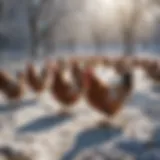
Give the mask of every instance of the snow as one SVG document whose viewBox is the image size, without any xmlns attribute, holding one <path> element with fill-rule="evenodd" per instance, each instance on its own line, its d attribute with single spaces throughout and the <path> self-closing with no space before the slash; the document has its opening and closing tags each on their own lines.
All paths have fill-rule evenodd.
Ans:
<svg viewBox="0 0 160 160">
<path fill-rule="evenodd" d="M 97 125 L 98 121 L 105 117 L 92 109 L 89 104 L 87 104 L 82 96 L 78 103 L 70 109 L 72 115 L 69 117 L 61 117 L 57 114 L 60 108 L 60 104 L 56 101 L 52 95 L 46 93 L 38 100 L 35 99 L 35 95 L 29 91 L 27 92 L 25 97 L 19 108 L 13 109 L 11 105 L 7 105 L 2 95 L 0 98 L 0 145 L 10 145 L 17 149 L 24 151 L 32 156 L 34 160 L 71 160 L 76 158 L 81 153 L 93 154 L 95 146 L 97 151 L 117 157 L 122 155 L 131 158 L 138 157 L 141 159 L 145 159 L 146 155 L 156 153 L 156 157 L 160 156 L 157 146 L 158 146 L 158 139 L 160 139 L 160 134 L 158 134 L 159 125 L 160 103 L 160 94 L 155 90 L 151 81 L 144 79 L 144 73 L 137 69 L 135 72 L 134 81 L 135 88 L 131 97 L 127 100 L 123 109 L 113 121 L 113 128 L 98 128 Z M 151 140 L 156 142 L 148 152 L 148 148 L 142 145 Z M 18 66 L 13 66 L 10 68 L 14 70 L 19 66 L 16 64 Z M 98 158 L 100 159 L 100 155 L 97 153 Z M 24 61 L 20 63 L 24 66 Z M 155 146 L 156 152 L 154 149 Z"/>
</svg>

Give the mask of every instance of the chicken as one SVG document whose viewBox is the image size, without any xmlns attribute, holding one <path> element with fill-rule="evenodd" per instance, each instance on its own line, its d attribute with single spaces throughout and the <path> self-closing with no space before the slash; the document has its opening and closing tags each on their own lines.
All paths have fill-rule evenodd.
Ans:
<svg viewBox="0 0 160 160">
<path fill-rule="evenodd" d="M 0 90 L 4 88 L 4 86 L 8 85 L 7 84 L 7 81 L 12 79 L 12 77 L 6 72 L 2 70 L 0 70 Z"/>
<path fill-rule="evenodd" d="M 137 67 L 140 66 L 140 59 L 139 58 L 134 56 L 133 58 L 132 56 L 131 63 L 133 67 Z"/>
<path fill-rule="evenodd" d="M 109 57 L 103 57 L 102 64 L 103 62 L 103 65 L 107 67 L 112 65 L 111 60 Z"/>
<path fill-rule="evenodd" d="M 6 99 L 9 104 L 8 105 L 10 112 L 8 112 L 7 116 L 5 116 L 7 119 L 7 121 L 10 120 L 10 123 L 11 123 L 9 127 L 11 127 L 15 124 L 13 116 L 14 112 L 11 112 L 16 108 L 20 106 L 21 102 L 22 99 L 25 93 L 26 82 L 25 75 L 23 72 L 17 72 L 17 78 L 15 79 L 9 74 L 3 71 L 0 71 L 0 90 Z"/>
<path fill-rule="evenodd" d="M 53 71 L 54 80 L 51 86 L 51 93 L 62 105 L 62 112 L 59 113 L 62 114 L 68 114 L 68 108 L 71 108 L 68 106 L 72 106 L 77 102 L 81 95 L 83 87 L 83 84 L 81 76 L 81 69 L 76 61 L 72 62 L 69 66 L 65 61 L 61 60 L 59 60 L 57 66 Z"/>
<path fill-rule="evenodd" d="M 122 74 L 127 70 L 129 69 L 127 68 L 132 68 L 132 64 L 129 58 L 130 57 L 125 56 L 121 56 L 123 57 L 120 57 L 114 60 L 113 65 L 117 73 L 117 74 L 121 75 Z"/>
<path fill-rule="evenodd" d="M 154 82 L 159 84 L 160 82 L 160 65 L 159 61 L 154 61 L 150 62 L 146 67 L 145 70 L 147 73 L 148 77 L 152 79 Z"/>
<path fill-rule="evenodd" d="M 150 65 L 151 62 L 152 64 L 152 60 L 151 60 L 147 58 L 134 57 L 133 59 L 132 57 L 132 62 L 133 66 L 138 67 L 145 69 Z"/>
<path fill-rule="evenodd" d="M 51 80 L 52 63 L 47 61 L 45 65 L 42 69 L 40 74 L 37 73 L 35 66 L 31 63 L 29 63 L 26 69 L 26 76 L 27 82 L 31 89 L 37 94 L 37 99 L 40 96 L 45 89 L 49 88 Z"/>
<path fill-rule="evenodd" d="M 110 118 L 113 118 L 121 109 L 123 104 L 126 99 L 130 94 L 132 89 L 132 74 L 130 71 L 126 71 L 122 76 L 122 82 L 118 84 L 113 86 L 109 86 L 106 84 L 100 82 L 99 80 L 94 74 L 92 70 L 92 68 L 87 68 L 84 74 L 84 78 L 86 89 L 85 93 L 85 97 L 88 103 L 94 108 L 106 115 Z"/>
<path fill-rule="evenodd" d="M 1 91 L 9 101 L 16 101 L 14 102 L 21 100 L 21 99 L 24 95 L 25 91 L 25 88 L 26 82 L 24 73 L 20 72 L 17 73 L 17 79 L 15 80 L 8 74 L 6 72 L 2 71 L 0 73 L 0 87 Z"/>
</svg>

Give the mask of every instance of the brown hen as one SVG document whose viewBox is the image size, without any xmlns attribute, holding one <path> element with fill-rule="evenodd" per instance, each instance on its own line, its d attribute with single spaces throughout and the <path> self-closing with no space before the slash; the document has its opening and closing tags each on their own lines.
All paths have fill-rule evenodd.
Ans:
<svg viewBox="0 0 160 160">
<path fill-rule="evenodd" d="M 36 69 L 34 65 L 31 63 L 29 63 L 26 69 L 26 76 L 27 82 L 31 89 L 37 94 L 37 99 L 42 93 L 42 92 L 50 86 L 50 85 L 49 81 L 50 83 L 51 74 L 52 66 L 50 62 L 47 62 L 43 68 L 42 69 L 40 74 L 38 74 Z"/>
<path fill-rule="evenodd" d="M 86 69 L 84 79 L 85 77 L 85 82 L 86 88 L 85 97 L 88 103 L 94 108 L 106 115 L 110 118 L 114 116 L 121 110 L 125 100 L 129 96 L 132 89 L 132 76 L 131 72 L 125 72 L 122 76 L 122 82 L 116 86 L 113 87 L 106 84 L 102 84 L 96 76 L 95 78 L 94 72 L 93 74 L 92 69 Z"/>
<path fill-rule="evenodd" d="M 126 59 L 121 59 L 118 61 L 117 62 L 115 65 L 115 69 L 116 71 L 119 75 L 123 75 L 123 72 L 124 74 L 127 70 L 132 68 L 132 64 L 130 63 L 131 62 Z"/>
<path fill-rule="evenodd" d="M 155 83 L 159 84 L 160 82 L 160 62 L 158 61 L 153 61 L 149 63 L 145 69 L 145 70 L 147 73 L 148 77 L 152 79 L 154 83 Z"/>
<path fill-rule="evenodd" d="M 68 111 L 69 106 L 73 106 L 79 99 L 81 95 L 83 87 L 82 74 L 81 68 L 75 60 L 70 63 L 70 65 L 66 64 L 66 62 L 62 60 L 59 60 L 57 66 L 57 67 L 53 72 L 54 80 L 51 86 L 51 94 L 59 101 L 62 106 L 62 110 L 61 114 L 66 114 L 70 113 Z M 66 76 L 68 72 L 68 80 Z"/>
<path fill-rule="evenodd" d="M 17 73 L 17 78 L 16 80 L 11 77 L 10 75 L 3 71 L 0 71 L 0 87 L 1 91 L 9 101 L 17 101 L 21 99 L 24 95 L 25 91 L 25 83 L 26 85 L 25 77 L 24 73 L 20 72 Z"/>
</svg>

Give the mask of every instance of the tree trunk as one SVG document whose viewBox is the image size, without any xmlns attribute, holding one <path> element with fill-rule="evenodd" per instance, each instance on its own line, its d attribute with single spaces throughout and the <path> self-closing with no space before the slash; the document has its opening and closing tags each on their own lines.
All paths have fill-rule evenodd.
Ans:
<svg viewBox="0 0 160 160">
<path fill-rule="evenodd" d="M 132 27 L 127 29 L 126 28 L 123 39 L 124 47 L 124 55 L 130 55 L 134 54 L 135 41 L 134 40 L 134 33 L 132 29 Z"/>
<path fill-rule="evenodd" d="M 37 54 L 38 56 L 37 50 L 38 44 L 39 38 L 38 40 L 37 28 L 36 21 L 37 23 L 36 18 L 37 17 L 30 17 L 29 20 L 30 29 L 31 37 L 31 56 L 34 58 L 36 58 Z"/>
</svg>

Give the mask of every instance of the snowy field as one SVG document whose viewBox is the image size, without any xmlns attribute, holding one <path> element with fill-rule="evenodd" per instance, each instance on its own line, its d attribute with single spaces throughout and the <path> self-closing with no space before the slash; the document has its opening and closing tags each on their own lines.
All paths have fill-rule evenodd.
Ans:
<svg viewBox="0 0 160 160">
<path fill-rule="evenodd" d="M 134 82 L 135 88 L 132 95 L 125 104 L 121 112 L 117 116 L 115 120 L 115 127 L 111 128 L 97 128 L 97 122 L 103 118 L 101 114 L 92 109 L 84 100 L 83 96 L 77 104 L 71 109 L 72 115 L 71 117 L 59 117 L 57 113 L 59 109 L 59 104 L 52 96 L 47 93 L 45 93 L 39 101 L 35 100 L 35 95 L 29 91 L 26 95 L 25 98 L 18 108 L 13 110 L 12 106 L 8 106 L 2 96 L 0 98 L 0 146 L 7 145 L 13 146 L 15 149 L 19 149 L 31 155 L 33 160 L 62 160 L 87 159 L 87 155 L 89 160 L 104 160 L 107 156 L 113 159 L 119 160 L 132 159 L 145 159 L 149 158 L 148 154 L 151 152 L 156 155 L 156 160 L 160 160 L 160 142 L 159 144 L 160 136 L 159 130 L 160 112 L 160 88 L 154 86 L 150 80 L 144 80 L 144 75 L 136 69 L 134 76 Z M 24 67 L 24 61 L 20 61 L 19 63 L 7 66 L 9 71 Z M 153 141 L 153 145 L 147 145 L 149 141 Z M 153 156 L 149 159 L 153 160 Z M 4 68 L 7 68 L 6 64 Z"/>
</svg>

